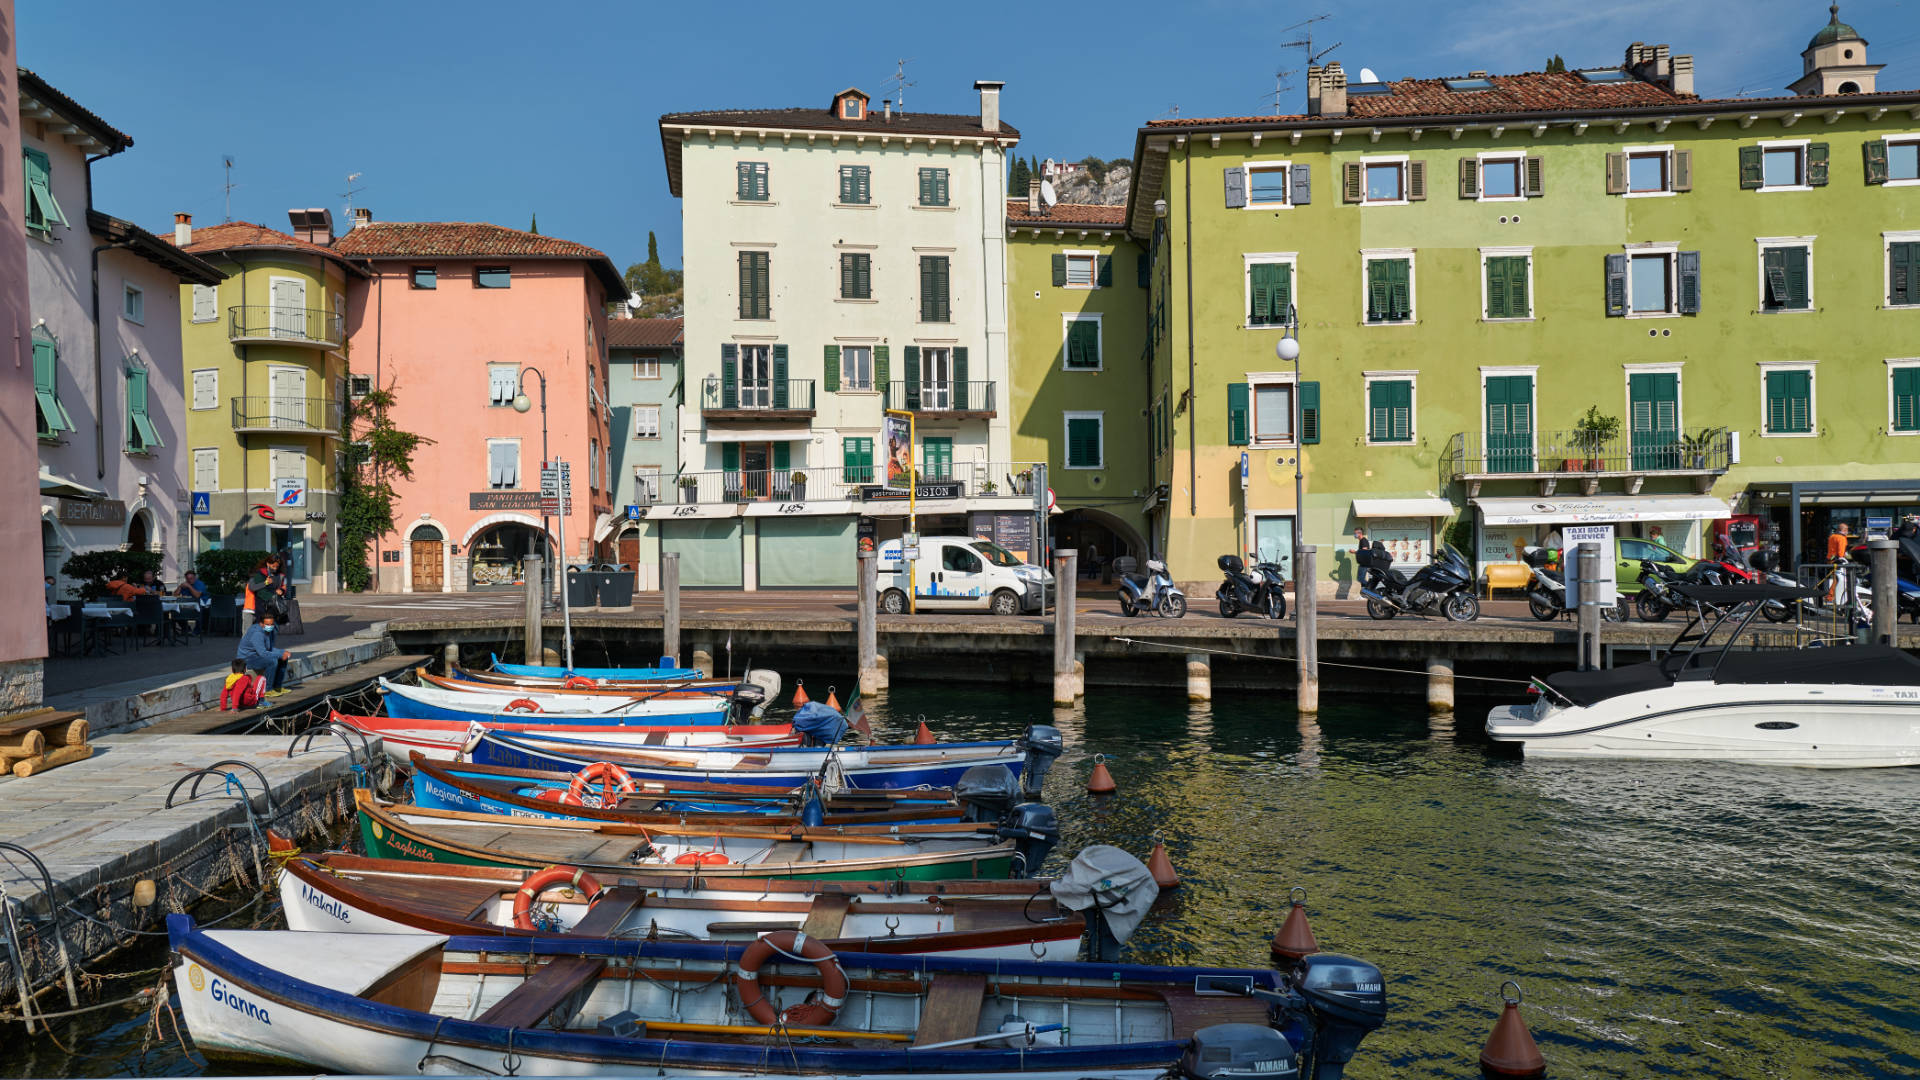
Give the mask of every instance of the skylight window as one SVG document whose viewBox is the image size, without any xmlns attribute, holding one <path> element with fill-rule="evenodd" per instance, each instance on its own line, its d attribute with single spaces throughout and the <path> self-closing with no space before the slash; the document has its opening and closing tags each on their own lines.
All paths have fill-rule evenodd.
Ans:
<svg viewBox="0 0 1920 1080">
<path fill-rule="evenodd" d="M 1618 69 L 1604 69 L 1577 72 L 1584 81 L 1591 83 L 1612 83 L 1633 81 L 1633 76 L 1628 72 Z"/>
<path fill-rule="evenodd" d="M 1469 77 L 1442 80 L 1444 84 L 1449 90 L 1458 91 L 1477 91 L 1490 90 L 1495 88 L 1490 79 L 1482 77 Z"/>
<path fill-rule="evenodd" d="M 1348 88 L 1348 96 L 1383 95 L 1393 93 L 1391 84 L 1386 82 L 1352 83 Z"/>
</svg>

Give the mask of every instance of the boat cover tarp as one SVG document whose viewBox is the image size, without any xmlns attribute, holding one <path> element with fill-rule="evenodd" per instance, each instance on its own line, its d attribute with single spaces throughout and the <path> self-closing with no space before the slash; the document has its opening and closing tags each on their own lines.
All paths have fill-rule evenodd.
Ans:
<svg viewBox="0 0 1920 1080">
<path fill-rule="evenodd" d="M 1798 684 L 1880 686 L 1920 686 L 1920 660 L 1900 649 L 1878 645 L 1845 645 L 1792 651 L 1749 651 L 1728 653 L 1715 673 L 1715 683 L 1770 684 L 1794 683 Z"/>
<path fill-rule="evenodd" d="M 1109 845 L 1093 845 L 1083 849 L 1073 860 L 1065 872 L 1050 884 L 1049 889 L 1056 901 L 1071 910 L 1083 911 L 1098 905 L 1105 917 L 1110 930 L 1118 942 L 1124 944 L 1143 919 L 1160 891 L 1147 867 L 1136 858 L 1123 850 Z"/>
<path fill-rule="evenodd" d="M 792 721 L 794 730 L 821 745 L 831 745 L 839 742 L 845 735 L 848 725 L 846 718 L 838 711 L 820 702 L 808 701 L 797 710 Z"/>
<path fill-rule="evenodd" d="M 1548 676 L 1542 681 L 1576 705 L 1587 706 L 1616 696 L 1667 687 L 1672 681 L 1657 662 L 1646 662 L 1615 668 L 1584 671 L 1563 671 Z"/>
</svg>

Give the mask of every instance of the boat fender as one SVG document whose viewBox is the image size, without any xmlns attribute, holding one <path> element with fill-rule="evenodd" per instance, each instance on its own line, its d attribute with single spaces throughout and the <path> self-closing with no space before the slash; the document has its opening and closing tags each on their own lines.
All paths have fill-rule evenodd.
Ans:
<svg viewBox="0 0 1920 1080">
<path fill-rule="evenodd" d="M 743 1007 L 756 1022 L 769 1026 L 779 1022 L 787 1025 L 817 1027 L 832 1024 L 845 1001 L 850 984 L 834 953 L 820 940 L 807 937 L 802 930 L 781 930 L 758 938 L 742 954 L 735 986 Z M 821 990 L 802 1003 L 777 1014 L 760 991 L 758 977 L 760 967 L 776 953 L 786 957 L 813 963 L 822 980 Z"/>
<path fill-rule="evenodd" d="M 693 865 L 697 866 L 712 865 L 725 865 L 731 862 L 730 858 L 723 852 L 715 851 L 691 851 L 680 854 L 673 860 L 676 865 Z"/>
<path fill-rule="evenodd" d="M 527 698 L 516 698 L 509 702 L 501 711 L 506 713 L 519 712 L 525 712 L 538 713 L 543 711 L 539 703 Z"/>
<path fill-rule="evenodd" d="M 629 794 L 636 790 L 636 785 L 629 774 L 620 766 L 607 762 L 592 762 L 573 775 L 569 790 L 578 804 L 585 805 L 585 800 L 594 781 L 599 781 L 600 793 L 598 805 L 602 808 L 611 808 L 618 804 L 614 797 L 616 790 L 619 795 Z"/>
<path fill-rule="evenodd" d="M 515 895 L 513 911 L 514 927 L 525 930 L 536 930 L 531 910 L 539 894 L 552 886 L 565 884 L 585 895 L 590 904 L 601 894 L 602 888 L 596 879 L 580 868 L 555 865 L 538 872 L 526 880 Z"/>
</svg>

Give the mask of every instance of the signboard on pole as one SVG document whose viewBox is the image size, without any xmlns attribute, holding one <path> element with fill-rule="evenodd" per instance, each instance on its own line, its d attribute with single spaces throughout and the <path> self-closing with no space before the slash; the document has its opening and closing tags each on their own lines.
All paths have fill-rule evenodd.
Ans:
<svg viewBox="0 0 1920 1080">
<path fill-rule="evenodd" d="M 569 464 L 563 461 L 541 469 L 540 508 L 542 515 L 551 517 L 571 514 L 571 489 Z"/>
<path fill-rule="evenodd" d="M 211 516 L 211 492 L 196 491 L 191 493 L 191 503 L 190 516 Z"/>
<path fill-rule="evenodd" d="M 913 488 L 914 471 L 911 421 L 909 417 L 889 414 L 882 417 L 882 446 L 884 454 L 884 465 L 882 489 L 906 494 Z"/>
<path fill-rule="evenodd" d="M 276 480 L 276 508 L 304 508 L 307 504 L 307 486 L 304 478 L 287 478 L 283 477 Z"/>
<path fill-rule="evenodd" d="M 1617 561 L 1615 547 L 1615 526 L 1610 525 L 1568 525 L 1561 528 L 1563 543 L 1563 563 L 1568 594 L 1567 604 L 1570 610 L 1580 603 L 1579 589 L 1580 567 L 1578 552 L 1582 543 L 1595 543 L 1599 549 L 1598 570 L 1595 599 L 1602 605 L 1617 604 Z"/>
</svg>

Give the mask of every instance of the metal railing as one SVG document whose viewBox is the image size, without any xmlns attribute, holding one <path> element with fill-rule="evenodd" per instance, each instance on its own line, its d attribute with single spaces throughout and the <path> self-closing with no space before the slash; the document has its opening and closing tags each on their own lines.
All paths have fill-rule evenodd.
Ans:
<svg viewBox="0 0 1920 1080">
<path fill-rule="evenodd" d="M 811 413 L 815 411 L 814 380 L 726 380 L 716 377 L 702 379 L 701 406 L 702 412 L 770 412 Z"/>
<path fill-rule="evenodd" d="M 337 348 L 343 339 L 344 320 L 341 315 L 322 309 L 274 305 L 237 305 L 229 308 L 229 340 L 275 341 Z"/>
<path fill-rule="evenodd" d="M 1604 439 L 1582 429 L 1543 430 L 1529 435 L 1489 435 L 1483 432 L 1464 432 L 1453 435 L 1443 459 L 1451 478 L 1484 475 L 1524 475 L 1669 472 L 1690 473 L 1724 472 L 1731 466 L 1732 436 L 1725 428 L 1714 427 L 1620 434 Z"/>
<path fill-rule="evenodd" d="M 231 398 L 233 428 L 237 430 L 273 430 L 327 432 L 337 432 L 342 429 L 343 411 L 340 401 L 326 398 L 304 398 L 261 396 Z"/>
<path fill-rule="evenodd" d="M 886 408 L 923 412 L 962 412 L 995 413 L 995 384 L 991 381 L 921 381 L 910 384 L 904 381 L 894 381 L 887 384 L 884 395 Z"/>
<path fill-rule="evenodd" d="M 652 503 L 667 505 L 726 504 L 770 502 L 840 501 L 889 498 L 871 490 L 882 483 L 884 463 L 876 461 L 871 466 L 811 465 L 782 469 L 684 471 L 675 477 L 663 477 Z M 949 467 L 921 468 L 920 485 L 945 485 L 940 498 L 1002 498 L 1031 500 L 1034 462 L 959 462 Z M 648 492 L 637 492 L 644 501 Z"/>
</svg>

